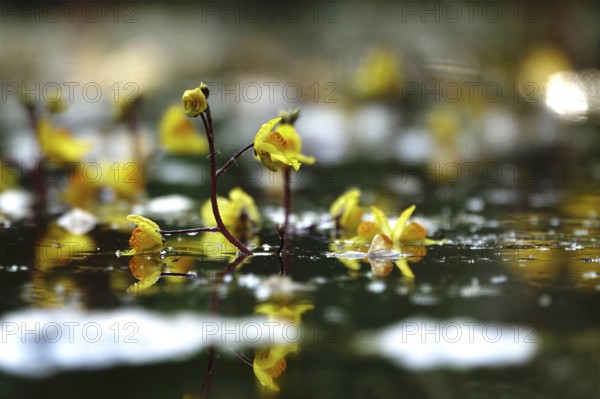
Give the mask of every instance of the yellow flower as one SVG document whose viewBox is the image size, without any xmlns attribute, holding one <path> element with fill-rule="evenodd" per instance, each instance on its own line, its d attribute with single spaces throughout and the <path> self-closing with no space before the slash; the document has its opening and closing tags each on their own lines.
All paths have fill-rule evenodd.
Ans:
<svg viewBox="0 0 600 399">
<path fill-rule="evenodd" d="M 40 149 L 48 161 L 57 163 L 70 162 L 77 162 L 82 160 L 83 156 L 87 153 L 90 148 L 90 143 L 82 140 L 75 139 L 68 130 L 61 128 L 58 129 L 53 126 L 48 118 L 42 118 L 37 125 L 37 133 Z"/>
<path fill-rule="evenodd" d="M 418 223 L 414 222 L 407 223 L 409 219 L 416 207 L 413 205 L 403 211 L 392 228 L 385 214 L 378 207 L 371 206 L 374 217 L 374 222 L 367 221 L 360 224 L 357 230 L 357 236 L 352 240 L 358 243 L 362 243 L 371 242 L 369 253 L 385 249 L 395 249 L 404 254 L 410 254 L 409 258 L 404 257 L 394 262 L 400 270 L 403 275 L 410 278 L 415 278 L 407 262 L 416 262 L 426 255 L 426 246 L 438 243 L 438 241 L 426 238 L 427 231 L 425 227 Z M 378 264 L 374 266 L 371 262 L 374 271 L 387 270 L 387 265 Z"/>
<path fill-rule="evenodd" d="M 207 152 L 208 148 L 207 140 L 199 134 L 190 120 L 186 118 L 179 106 L 173 105 L 167 109 L 160 122 L 159 129 L 161 146 L 167 151 L 174 154 L 202 154 Z"/>
<path fill-rule="evenodd" d="M 260 220 L 260 215 L 253 198 L 240 188 L 234 188 L 229 193 L 229 198 L 217 197 L 217 202 L 223 222 L 233 235 L 239 238 L 248 235 L 250 228 L 256 225 Z M 201 217 L 204 225 L 209 227 L 217 225 L 214 216 L 210 200 L 207 200 L 201 208 Z"/>
<path fill-rule="evenodd" d="M 356 231 L 361 222 L 364 211 L 358 204 L 361 193 L 359 189 L 350 189 L 341 195 L 330 207 L 329 212 L 332 218 L 335 218 L 340 228 L 346 231 Z"/>
<path fill-rule="evenodd" d="M 208 93 L 208 87 L 201 82 L 200 86 L 192 90 L 186 90 L 182 97 L 182 102 L 184 109 L 186 115 L 190 117 L 196 117 L 206 110 L 208 106 L 206 93 Z"/>
<path fill-rule="evenodd" d="M 426 238 L 426 231 L 425 227 L 415 222 L 407 223 L 410 217 L 416 208 L 414 205 L 413 205 L 403 211 L 392 228 L 385 214 L 378 208 L 374 206 L 371 207 L 374 218 L 374 222 L 362 222 L 357 229 L 358 236 L 356 241 L 370 242 L 376 234 L 381 233 L 389 237 L 395 245 L 418 244 L 429 245 L 436 244 L 437 241 Z"/>
<path fill-rule="evenodd" d="M 163 247 L 163 240 L 161 234 L 156 230 L 160 230 L 159 226 L 154 222 L 144 217 L 137 215 L 127 215 L 127 220 L 139 226 L 133 230 L 129 243 L 131 250 L 123 252 L 118 252 L 118 256 L 130 256 L 142 253 L 159 252 Z"/>
<path fill-rule="evenodd" d="M 142 194 L 144 185 L 143 174 L 141 168 L 137 162 L 129 161 L 120 161 L 122 162 L 105 163 L 95 164 L 99 167 L 87 170 L 80 166 L 74 169 L 69 180 L 69 184 L 62 194 L 63 200 L 68 204 L 74 207 L 78 207 L 90 210 L 97 206 L 101 189 L 110 189 L 116 198 L 134 200 Z"/>
<path fill-rule="evenodd" d="M 402 80 L 402 67 L 396 54 L 390 50 L 382 49 L 373 49 L 366 56 L 357 72 L 355 83 L 355 89 L 357 94 L 364 98 L 379 98 L 393 96 L 399 94 Z"/>
<path fill-rule="evenodd" d="M 302 143 L 299 136 L 291 124 L 283 123 L 278 126 L 277 130 L 273 130 L 273 127 L 280 122 L 281 118 L 275 118 L 264 124 L 256 135 L 254 141 L 255 154 L 267 168 L 274 171 L 286 167 L 291 166 L 297 171 L 300 167 L 301 163 L 312 164 L 315 162 L 314 157 L 307 157 L 301 153 Z"/>
</svg>

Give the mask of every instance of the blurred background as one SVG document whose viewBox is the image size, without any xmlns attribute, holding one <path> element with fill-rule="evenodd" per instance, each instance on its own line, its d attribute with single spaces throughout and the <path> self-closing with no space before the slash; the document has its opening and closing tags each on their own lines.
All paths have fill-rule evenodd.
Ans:
<svg viewBox="0 0 600 399">
<path fill-rule="evenodd" d="M 599 392 L 600 192 L 600 4 L 592 1 L 296 1 L 201 0 L 184 2 L 1 2 L 0 7 L 0 315 L 3 320 L 99 322 L 107 333 L 98 346 L 63 341 L 54 346 L 32 334 L 10 345 L 0 347 L 0 397 L 205 397 L 212 378 L 214 397 L 274 397 L 271 377 L 280 379 L 283 397 L 396 397 L 400 391 L 416 397 L 564 397 L 592 397 Z M 186 118 L 181 105 L 181 93 L 202 83 L 209 87 L 219 165 L 253 140 L 260 126 L 283 111 L 302 110 L 295 126 L 303 142 L 302 153 L 318 159 L 292 175 L 295 236 L 290 257 L 256 256 L 228 265 L 230 253 L 210 253 L 203 244 L 220 244 L 213 234 L 170 237 L 164 251 L 155 256 L 117 257 L 114 252 L 127 249 L 132 227 L 124 218 L 131 213 L 146 215 L 167 228 L 201 226 L 200 206 L 209 196 L 208 151 L 201 120 Z M 412 260 L 413 279 L 391 266 L 334 257 L 335 246 L 356 234 L 356 228 L 340 236 L 328 206 L 353 186 L 361 190 L 347 206 L 370 218 L 368 205 L 376 205 L 394 219 L 411 204 L 418 205 L 414 216 L 432 238 L 447 240 Z M 216 314 L 236 322 L 258 316 L 284 316 L 313 330 L 299 346 L 248 347 L 239 353 L 198 344 L 200 326 Z M 247 153 L 219 181 L 220 196 L 237 186 L 252 195 L 265 221 L 258 230 L 243 207 L 235 218 L 259 233 L 249 241 L 263 255 L 272 255 L 280 242 L 272 223 L 281 220 L 281 178 Z M 472 319 L 492 323 L 505 333 L 498 345 L 403 345 L 403 320 L 429 328 Z M 139 322 L 140 345 L 112 345 L 114 320 Z M 513 337 L 514 327 L 535 330 L 535 346 Z M 169 316 L 185 314 L 180 325 Z"/>
<path fill-rule="evenodd" d="M 84 161 L 125 162 L 143 156 L 149 196 L 176 191 L 195 196 L 207 177 L 190 164 L 194 157 L 169 156 L 158 139 L 161 118 L 169 106 L 180 102 L 181 93 L 203 81 L 211 88 L 210 102 L 217 125 L 217 148 L 223 158 L 251 141 L 260 125 L 283 110 L 302 109 L 296 126 L 304 142 L 304 153 L 315 156 L 320 162 L 297 178 L 297 189 L 328 186 L 332 199 L 348 186 L 378 187 L 392 195 L 413 196 L 426 204 L 429 184 L 445 187 L 436 196 L 449 201 L 448 184 L 478 191 L 481 184 L 516 187 L 541 192 L 566 186 L 590 184 L 600 178 L 598 123 L 600 87 L 598 5 L 593 2 L 530 1 L 469 3 L 449 1 L 358 1 L 274 2 L 210 1 L 162 3 L 156 2 L 97 2 L 7 3 L 2 6 L 0 54 L 2 95 L 0 122 L 2 159 L 22 165 L 34 165 L 39 153 L 22 99 L 38 108 L 59 98 L 66 110 L 53 116 L 53 122 L 94 143 Z M 230 185 L 241 184 L 250 191 L 268 186 L 273 177 L 253 166 L 248 155 Z M 482 201 L 513 206 L 542 206 L 544 199 L 502 194 L 495 191 Z M 126 123 L 118 123 L 119 106 L 136 102 L 139 136 L 133 141 Z M 204 135 L 200 122 L 195 120 L 199 134 Z"/>
</svg>

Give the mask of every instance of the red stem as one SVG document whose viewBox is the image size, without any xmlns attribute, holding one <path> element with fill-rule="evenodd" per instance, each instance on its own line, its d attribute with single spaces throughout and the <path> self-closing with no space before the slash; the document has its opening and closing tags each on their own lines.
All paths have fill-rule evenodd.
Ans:
<svg viewBox="0 0 600 399">
<path fill-rule="evenodd" d="M 217 178 L 228 169 L 228 168 L 237 158 L 250 149 L 254 147 L 254 143 L 250 143 L 250 144 L 246 146 L 233 155 L 221 168 L 217 170 L 216 175 Z"/>
<path fill-rule="evenodd" d="M 284 234 L 289 230 L 289 217 L 291 210 L 291 183 L 290 185 L 291 170 L 289 166 L 284 169 L 284 207 L 285 213 L 284 224 L 286 227 Z"/>
<path fill-rule="evenodd" d="M 217 197 L 217 183 L 216 160 L 214 144 L 214 136 L 212 120 L 210 110 L 210 106 L 208 106 L 205 112 L 201 114 L 202 119 L 206 130 L 208 143 L 209 143 L 211 184 L 211 200 L 212 210 L 215 217 L 215 220 L 220 231 L 232 244 L 238 248 L 238 250 L 244 254 L 249 255 L 253 253 L 250 250 L 230 233 L 223 222 L 218 208 Z"/>
</svg>

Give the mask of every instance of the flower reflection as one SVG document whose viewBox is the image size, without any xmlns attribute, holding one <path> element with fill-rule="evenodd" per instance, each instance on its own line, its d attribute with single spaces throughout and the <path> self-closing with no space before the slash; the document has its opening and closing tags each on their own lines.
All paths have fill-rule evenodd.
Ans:
<svg viewBox="0 0 600 399">
<path fill-rule="evenodd" d="M 162 259 L 157 256 L 149 256 L 136 254 L 130 259 L 129 266 L 132 275 L 139 280 L 139 281 L 127 288 L 127 292 L 137 294 L 146 291 L 158 281 L 161 275 L 162 269 Z"/>
<path fill-rule="evenodd" d="M 80 303 L 81 291 L 72 274 L 58 272 L 54 269 L 67 265 L 75 259 L 83 257 L 96 250 L 96 243 L 89 235 L 72 233 L 53 222 L 35 246 L 35 265 L 31 282 L 31 299 L 37 306 L 46 307 L 61 307 L 71 302 Z"/>
<path fill-rule="evenodd" d="M 287 366 L 286 356 L 292 353 L 299 351 L 299 344 L 296 340 L 295 342 L 285 343 L 273 345 L 267 348 L 260 349 L 255 352 L 255 357 L 253 363 L 253 370 L 255 375 L 263 388 L 270 393 L 275 393 L 280 391 L 280 387 L 276 380 L 285 370 Z M 267 314 L 269 322 L 290 323 L 296 324 L 299 328 L 301 324 L 301 315 L 306 312 L 314 308 L 313 304 L 309 302 L 295 302 L 284 296 L 279 298 L 272 298 L 272 302 L 269 302 L 258 305 L 255 309 L 255 313 Z"/>
<path fill-rule="evenodd" d="M 84 256 L 89 253 L 96 251 L 96 245 L 94 240 L 87 234 L 78 235 L 68 231 L 54 222 L 50 226 L 47 232 L 40 240 L 36 246 L 36 269 L 46 270 L 67 264 L 75 258 Z"/>
</svg>

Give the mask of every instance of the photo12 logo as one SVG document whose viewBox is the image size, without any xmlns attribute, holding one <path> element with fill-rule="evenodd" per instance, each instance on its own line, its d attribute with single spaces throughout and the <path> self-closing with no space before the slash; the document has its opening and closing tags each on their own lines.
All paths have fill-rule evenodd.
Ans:
<svg viewBox="0 0 600 399">
<path fill-rule="evenodd" d="M 537 23 L 541 21 L 542 11 L 541 3 L 534 1 L 521 1 L 503 2 L 489 1 L 485 2 L 465 1 L 458 2 L 454 1 L 443 2 L 422 0 L 424 1 L 401 1 L 401 19 L 403 23 L 414 21 L 418 21 L 422 23 L 476 23 L 480 22 L 494 24 L 502 22 L 523 23 Z"/>
<path fill-rule="evenodd" d="M 324 103 L 338 103 L 339 85 L 334 82 L 326 82 L 322 83 L 316 81 L 307 86 L 301 84 L 297 82 L 264 81 L 258 82 L 254 81 L 238 82 L 209 82 L 204 82 L 208 88 L 212 99 L 216 99 L 222 103 L 230 102 L 239 103 L 252 103 L 263 102 L 274 103 L 278 102 L 295 103 L 305 102 Z"/>
<path fill-rule="evenodd" d="M 135 101 L 140 90 L 139 84 L 132 82 L 115 82 L 107 86 L 103 86 L 96 82 L 79 82 L 68 81 L 64 82 L 4 82 L 0 83 L 1 102 L 5 103 L 12 99 L 22 100 L 31 103 L 44 103 L 65 102 L 71 104 L 78 100 L 81 100 L 88 103 L 98 103 L 103 97 L 107 97 L 112 102 L 130 103 Z"/>
<path fill-rule="evenodd" d="M 201 22 L 205 23 L 215 21 L 222 23 L 297 23 L 302 22 L 325 23 L 339 23 L 340 9 L 338 2 L 319 2 L 317 1 L 309 3 L 281 1 L 258 2 L 237 0 L 235 1 L 201 1 L 200 6 Z"/>
<path fill-rule="evenodd" d="M 24 343 L 28 342 L 43 343 L 49 344 L 63 342 L 74 343 L 78 342 L 93 343 L 109 340 L 115 343 L 138 343 L 139 341 L 135 337 L 139 330 L 139 326 L 134 322 L 119 323 L 115 321 L 112 325 L 108 325 L 95 322 L 88 322 L 84 323 L 72 321 L 43 323 L 37 322 L 8 322 L 0 323 L 1 339 L 2 344 L 8 344 L 17 342 Z"/>
<path fill-rule="evenodd" d="M 102 21 L 106 21 L 116 23 L 139 23 L 138 16 L 139 4 L 135 2 L 114 3 L 98 2 L 4 2 L 0 3 L 0 22 L 5 23 L 13 22 L 28 23 L 97 23 Z"/>
</svg>

